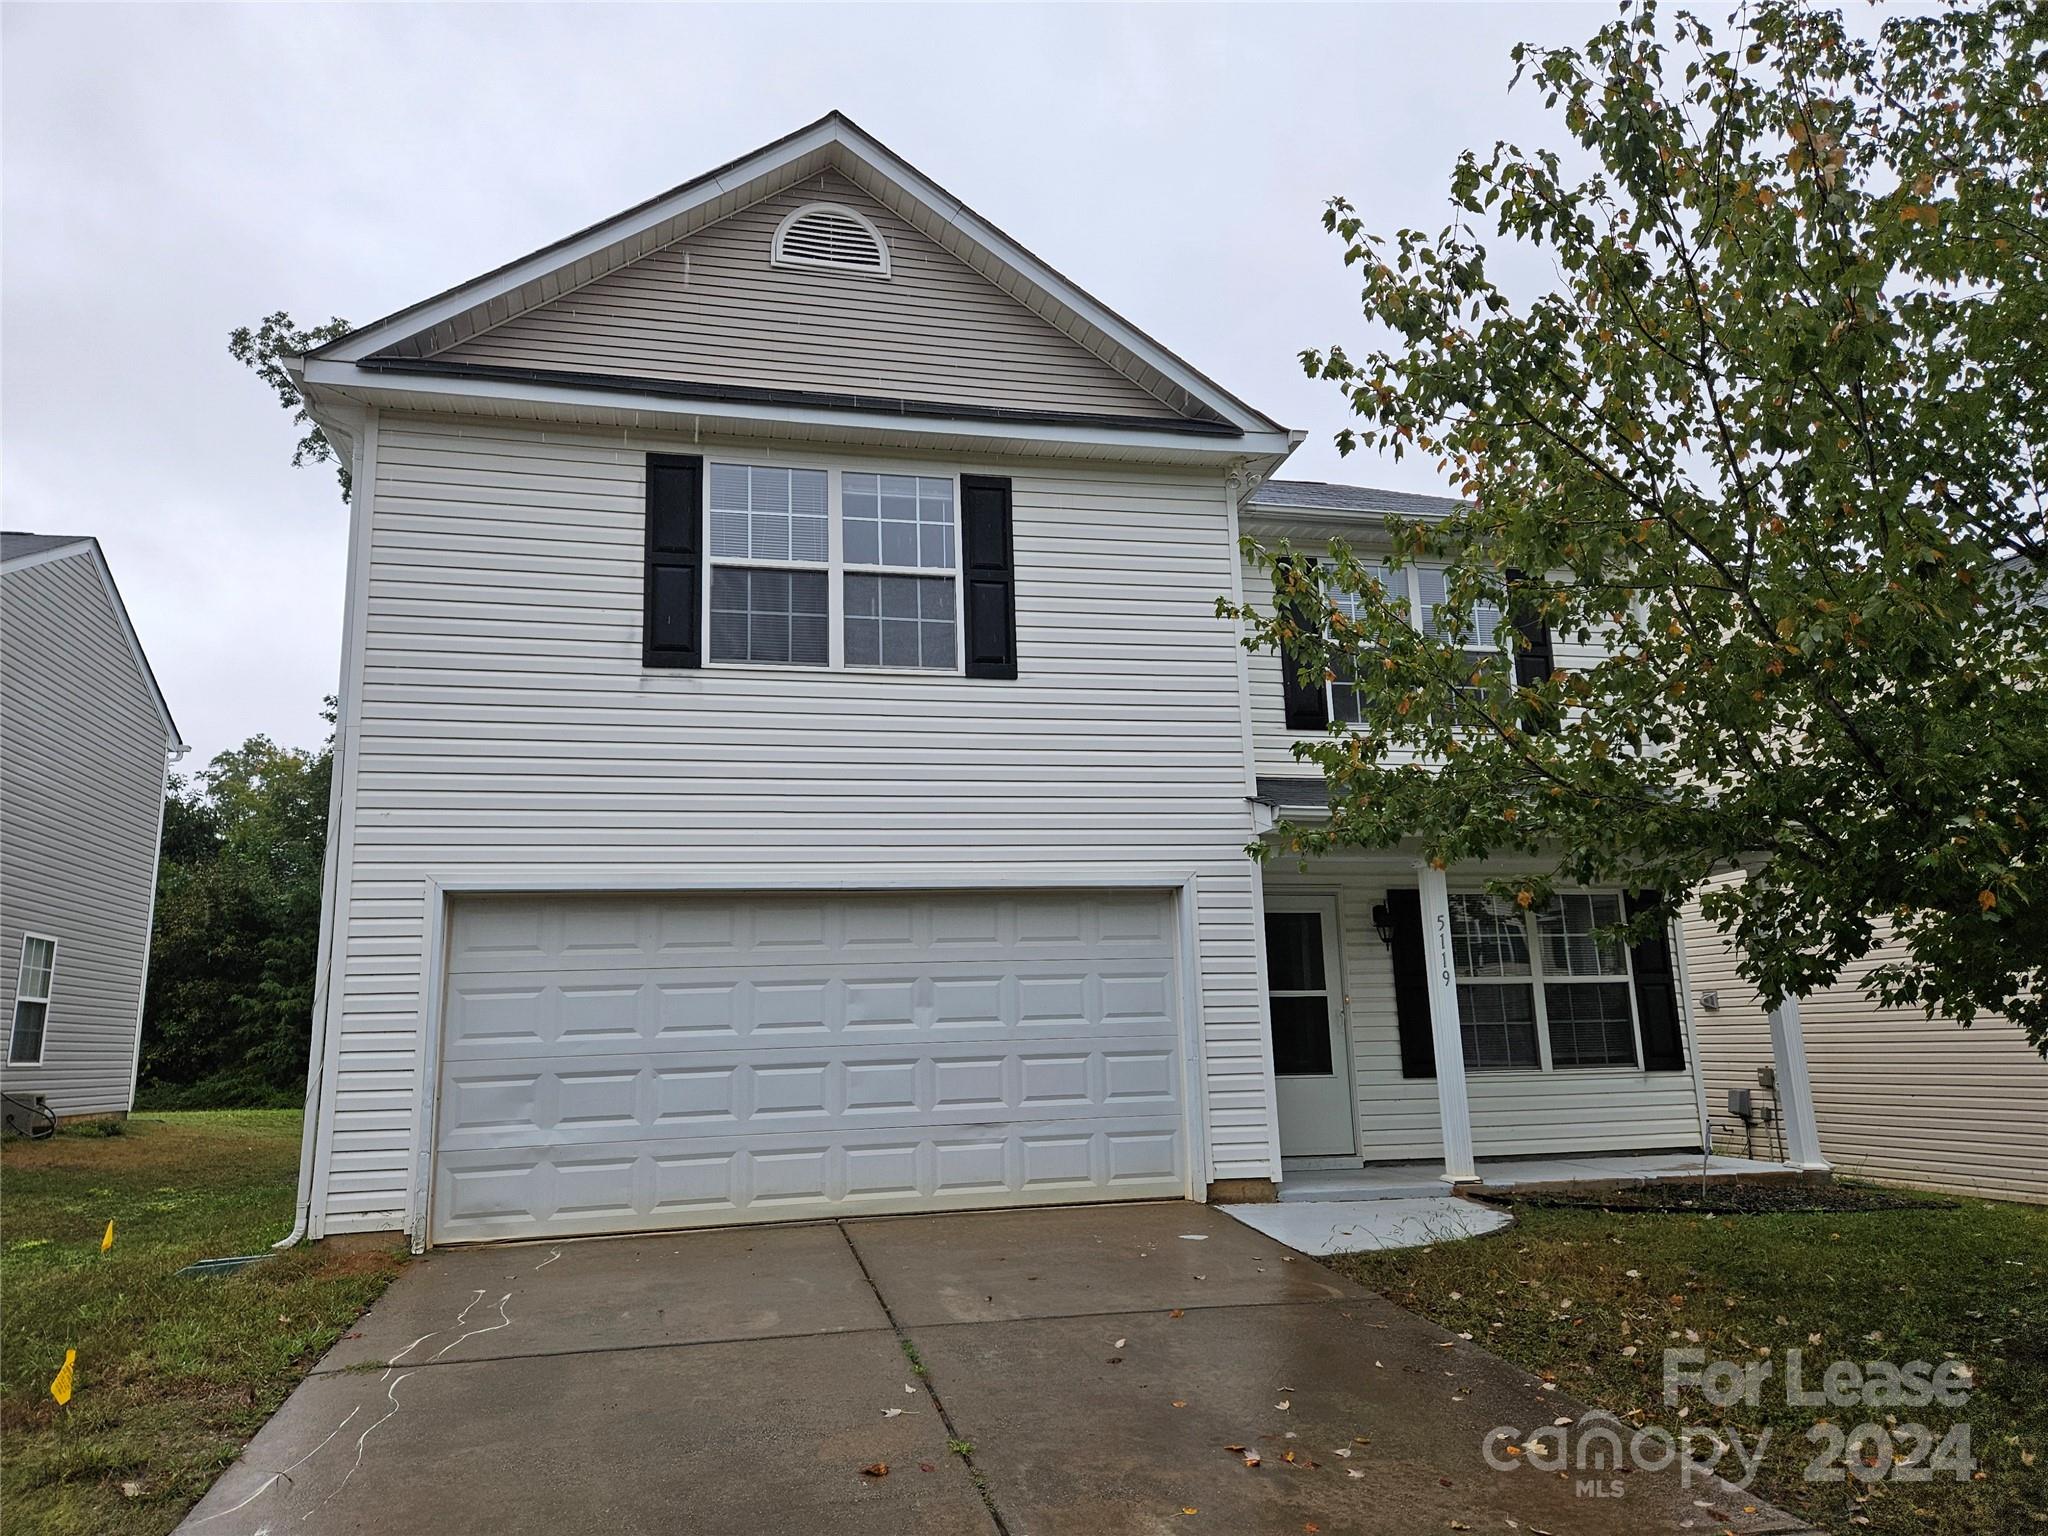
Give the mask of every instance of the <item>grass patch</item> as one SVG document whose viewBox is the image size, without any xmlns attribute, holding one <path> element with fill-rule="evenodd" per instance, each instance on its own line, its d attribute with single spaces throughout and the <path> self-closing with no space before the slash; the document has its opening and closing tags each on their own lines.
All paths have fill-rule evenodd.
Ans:
<svg viewBox="0 0 2048 1536">
<path fill-rule="evenodd" d="M 263 1251 L 289 1230 L 295 1194 L 301 1117 L 297 1110 L 236 1110 L 132 1117 L 119 1135 L 67 1133 L 41 1142 L 10 1141 L 0 1153 L 0 1301 L 0 1529 L 8 1533 L 158 1533 L 172 1528 L 309 1368 L 388 1283 L 404 1259 L 396 1245 L 340 1242 L 297 1248 L 226 1276 L 181 1278 L 174 1271 L 197 1259 Z M 60 1409 L 46 1390 L 69 1348 L 77 1351 L 74 1396 Z M 99 1243 L 108 1220 L 116 1222 L 115 1245 L 103 1256 Z"/>
<path fill-rule="evenodd" d="M 1735 1215 L 1624 1211 L 1517 1202 L 1520 1225 L 1494 1238 L 1323 1261 L 1398 1302 L 1555 1381 L 1574 1397 L 1640 1425 L 1726 1427 L 1750 1442 L 1767 1427 L 1772 1437 L 1752 1492 L 1824 1529 L 1929 1536 L 2048 1530 L 2048 1208 L 1971 1201 L 1815 1212 Z M 1939 1472 L 1928 1482 L 1807 1481 L 1805 1471 L 1822 1450 L 1807 1434 L 1823 1418 L 1846 1430 L 1888 1418 L 1944 1433 L 1967 1422 L 1978 1475 L 1964 1482 Z M 1809 1389 L 1831 1360 L 1963 1361 L 1973 1370 L 1976 1389 L 1964 1407 L 1803 1407 L 1787 1403 L 1784 1357 L 1797 1347 Z M 1663 1350 L 1699 1347 L 1710 1360 L 1771 1361 L 1758 1406 L 1715 1407 L 1694 1390 L 1670 1407 L 1663 1400 Z"/>
</svg>

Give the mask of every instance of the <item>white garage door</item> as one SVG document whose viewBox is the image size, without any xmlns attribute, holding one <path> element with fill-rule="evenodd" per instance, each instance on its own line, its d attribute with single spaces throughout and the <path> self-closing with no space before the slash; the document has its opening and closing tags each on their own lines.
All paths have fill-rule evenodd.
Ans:
<svg viewBox="0 0 2048 1536">
<path fill-rule="evenodd" d="M 580 1234 L 871 1212 L 1185 1194 L 1186 1163 L 1172 900 L 1156 893 L 926 893 L 492 898 L 460 902 L 451 914 L 430 1227 L 436 1242 Z"/>
</svg>

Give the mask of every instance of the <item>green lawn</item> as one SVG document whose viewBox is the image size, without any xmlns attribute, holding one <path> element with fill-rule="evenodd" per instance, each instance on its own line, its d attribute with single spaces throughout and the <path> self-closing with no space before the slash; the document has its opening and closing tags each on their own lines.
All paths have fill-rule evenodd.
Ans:
<svg viewBox="0 0 2048 1536">
<path fill-rule="evenodd" d="M 1954 1208 L 1832 1213 L 1706 1216 L 1519 1207 L 1519 1226 L 1495 1236 L 1423 1249 L 1327 1260 L 1361 1282 L 1533 1371 L 1553 1374 L 1561 1391 L 1641 1425 L 1733 1427 L 1750 1441 L 1767 1425 L 1774 1433 L 1752 1491 L 1829 1531 L 1964 1536 L 2048 1531 L 2048 1208 L 1966 1201 Z M 1823 1417 L 1847 1430 L 1888 1416 L 1943 1432 L 1967 1421 L 1978 1474 L 1963 1482 L 1938 1474 L 1927 1482 L 1807 1481 L 1804 1473 L 1821 1450 L 1806 1434 Z M 1831 1360 L 1963 1360 L 1973 1371 L 1977 1389 L 1961 1408 L 1799 1407 L 1786 1402 L 1783 1364 L 1793 1346 L 1804 1352 L 1808 1385 Z M 1698 1347 L 1712 1360 L 1773 1362 L 1756 1406 L 1716 1407 L 1694 1391 L 1668 1407 L 1663 1399 L 1663 1349 Z"/>
<path fill-rule="evenodd" d="M 0 1529 L 7 1533 L 156 1533 L 170 1530 L 320 1355 L 383 1289 L 404 1259 L 396 1245 L 331 1245 L 297 1248 L 226 1277 L 202 1279 L 173 1273 L 196 1259 L 262 1251 L 290 1229 L 302 1118 L 297 1111 L 262 1110 L 142 1115 L 129 1119 L 119 1135 L 92 1135 L 90 1125 L 39 1143 L 9 1141 L 0 1155 Z M 77 1350 L 74 1396 L 60 1409 L 47 1391 L 69 1348 Z M 103 1256 L 99 1245 L 108 1219 L 116 1221 L 115 1245 Z"/>
</svg>

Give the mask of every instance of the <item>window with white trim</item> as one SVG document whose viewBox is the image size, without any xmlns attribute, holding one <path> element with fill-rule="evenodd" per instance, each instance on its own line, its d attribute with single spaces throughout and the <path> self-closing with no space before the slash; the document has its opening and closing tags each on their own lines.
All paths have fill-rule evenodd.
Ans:
<svg viewBox="0 0 2048 1536">
<path fill-rule="evenodd" d="M 709 656 L 714 661 L 768 662 L 816 666 L 829 665 L 830 541 L 826 473 L 822 470 L 712 463 L 709 472 Z"/>
<path fill-rule="evenodd" d="M 9 1065 L 39 1065 L 43 1055 L 49 1005 L 53 983 L 56 942 L 51 938 L 29 935 L 24 938 L 7 1058 Z"/>
<path fill-rule="evenodd" d="M 1641 1062 L 1630 959 L 1625 944 L 1605 930 L 1623 921 L 1622 899 L 1617 893 L 1560 893 L 1541 913 L 1533 914 L 1487 893 L 1454 893 L 1449 897 L 1453 953 L 1464 1060 L 1468 1070 L 1544 1070 L 1595 1067 L 1636 1067 Z"/>
<path fill-rule="evenodd" d="M 1446 599 L 1447 573 L 1442 566 L 1411 564 L 1397 570 L 1382 562 L 1364 568 L 1396 604 L 1407 607 L 1410 625 L 1433 638 L 1441 634 L 1437 612 Z M 1501 654 L 1503 616 L 1498 604 L 1484 599 L 1471 607 L 1471 633 L 1464 638 L 1463 650 L 1474 668 Z M 1330 719 L 1354 724 L 1363 718 L 1357 679 L 1334 667 L 1335 676 L 1329 685 Z M 1356 619 L 1361 603 L 1357 594 L 1331 592 L 1331 599 L 1347 617 Z"/>
<path fill-rule="evenodd" d="M 956 671 L 960 669 L 958 493 L 955 477 L 714 463 L 708 466 L 709 557 L 706 563 L 709 662 L 834 667 Z"/>
</svg>

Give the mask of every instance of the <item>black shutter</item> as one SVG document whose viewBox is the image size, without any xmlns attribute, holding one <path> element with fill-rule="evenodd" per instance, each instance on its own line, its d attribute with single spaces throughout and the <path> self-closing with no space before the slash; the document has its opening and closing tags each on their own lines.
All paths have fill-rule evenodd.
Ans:
<svg viewBox="0 0 2048 1536">
<path fill-rule="evenodd" d="M 1015 613 L 1015 573 L 1012 525 L 1012 487 L 1009 478 L 962 475 L 962 516 L 965 577 L 966 675 L 973 678 L 1014 679 L 1018 676 Z"/>
<path fill-rule="evenodd" d="M 1297 732 L 1323 732 L 1330 725 L 1328 693 L 1320 670 L 1315 673 L 1312 681 L 1304 682 L 1301 675 L 1303 668 L 1298 658 L 1283 649 L 1279 660 L 1282 673 L 1285 728 Z M 1300 629 L 1320 628 L 1298 604 L 1288 603 L 1287 608 Z"/>
<path fill-rule="evenodd" d="M 694 456 L 651 454 L 647 457 L 645 571 L 643 606 L 643 663 L 650 668 L 699 668 L 702 664 L 700 609 L 703 538 L 702 459 Z"/>
<path fill-rule="evenodd" d="M 1668 925 L 1631 948 L 1635 993 L 1646 1071 L 1684 1071 L 1686 1059 Z M 1630 894 L 1625 900 L 1629 917 L 1660 904 L 1658 892 L 1644 891 Z"/>
<path fill-rule="evenodd" d="M 1548 680 L 1555 667 L 1551 633 L 1547 623 L 1535 610 L 1535 604 L 1525 597 L 1518 598 L 1517 591 L 1525 579 L 1521 572 L 1511 570 L 1506 573 L 1509 590 L 1509 617 L 1524 642 L 1516 653 L 1515 673 L 1517 686 L 1534 686 Z"/>
<path fill-rule="evenodd" d="M 1390 889 L 1386 894 L 1392 933 L 1391 951 L 1402 1074 L 1404 1078 L 1435 1078 L 1436 1072 L 1426 941 L 1418 889 Z"/>
</svg>

